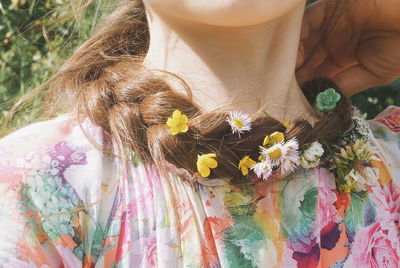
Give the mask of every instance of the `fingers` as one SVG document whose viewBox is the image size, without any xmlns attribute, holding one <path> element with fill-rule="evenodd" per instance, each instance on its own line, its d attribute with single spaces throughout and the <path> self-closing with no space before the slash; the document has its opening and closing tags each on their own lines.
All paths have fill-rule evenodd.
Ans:
<svg viewBox="0 0 400 268">
<path fill-rule="evenodd" d="M 305 59 L 305 55 L 304 46 L 301 44 L 300 43 L 298 50 L 296 62 L 296 69 L 300 67 L 300 66 L 304 64 Z"/>
<path fill-rule="evenodd" d="M 320 48 L 316 51 L 313 52 L 315 53 L 304 62 L 304 54 L 298 56 L 298 62 L 300 59 L 303 61 L 301 66 L 299 65 L 301 68 L 297 69 L 296 74 L 297 80 L 300 84 L 310 80 L 314 79 L 318 77 L 326 77 L 330 78 L 329 71 L 326 66 L 328 65 L 333 67 L 337 66 L 332 62 L 331 62 L 329 58 L 326 58 L 330 55 L 326 51 L 324 47 L 318 47 Z M 301 52 L 299 50 L 299 55 Z"/>
<path fill-rule="evenodd" d="M 400 0 L 373 0 L 357 1 L 337 0 L 337 2 L 330 0 L 320 0 L 306 9 L 302 29 L 296 72 L 297 80 L 301 83 L 319 77 L 327 77 L 333 80 L 344 92 L 347 96 L 351 96 L 365 89 L 393 82 L 400 74 L 400 56 L 398 48 L 400 43 L 400 36 L 399 32 L 400 18 L 398 11 L 395 7 L 400 7 Z M 335 18 L 328 27 L 321 40 L 321 25 L 325 18 Z M 333 8 L 332 3 L 341 3 L 338 8 Z M 345 11 L 342 15 L 339 11 Z"/>
<path fill-rule="evenodd" d="M 383 78 L 370 71 L 363 66 L 358 64 L 350 67 L 342 71 L 335 75 L 332 79 L 339 87 L 347 97 L 349 97 L 364 90 L 368 88 L 393 82 L 397 78 Z"/>
<path fill-rule="evenodd" d="M 320 28 L 326 16 L 327 8 L 329 1 L 325 0 L 321 0 L 312 4 L 306 8 L 302 25 L 301 37 L 300 40 L 304 40 L 309 38 L 311 34 L 315 34 L 320 33 Z"/>
<path fill-rule="evenodd" d="M 299 51 L 298 55 L 297 64 L 296 68 L 300 67 L 304 61 L 310 54 L 312 50 L 320 39 L 322 33 L 320 28 L 323 23 L 324 18 L 326 13 L 325 4 L 326 0 L 322 1 L 318 1 L 311 5 L 312 6 L 307 7 L 303 18 L 300 39 Z"/>
<path fill-rule="evenodd" d="M 337 10 L 332 5 L 336 2 L 329 0 L 319 0 L 306 9 L 302 26 L 301 38 L 296 66 L 297 70 L 297 78 L 300 83 L 322 76 L 330 78 L 341 70 L 349 66 L 354 64 L 354 45 L 358 40 L 351 40 L 354 36 L 351 31 L 347 20 L 344 20 L 342 15 L 336 14 L 331 14 L 333 9 Z M 324 25 L 326 27 L 329 25 L 329 36 L 323 36 L 328 33 L 320 28 Z M 342 18 L 343 20 L 338 21 L 335 20 L 331 21 L 331 17 L 336 18 Z M 333 25 L 325 23 L 325 20 L 329 21 Z"/>
</svg>

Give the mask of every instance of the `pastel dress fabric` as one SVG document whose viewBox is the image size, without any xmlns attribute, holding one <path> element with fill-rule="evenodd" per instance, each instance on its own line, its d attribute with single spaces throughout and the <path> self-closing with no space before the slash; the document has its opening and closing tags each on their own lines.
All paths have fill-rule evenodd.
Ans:
<svg viewBox="0 0 400 268">
<path fill-rule="evenodd" d="M 54 119 L 31 124 L 7 136 L 0 140 L 0 267 L 119 267 L 164 267 L 168 268 L 191 267 L 264 267 L 339 268 L 400 267 L 400 107 L 390 107 L 369 123 L 371 143 L 380 151 L 371 165 L 379 169 L 379 181 L 363 192 L 338 193 L 333 173 L 322 167 L 299 169 L 286 178 L 273 182 L 264 181 L 236 183 L 226 183 L 220 180 L 197 183 L 182 178 L 172 171 L 166 176 L 161 175 L 153 165 L 133 160 L 126 176 L 117 175 L 118 159 L 102 152 L 92 142 L 103 144 L 109 142 L 102 134 L 101 129 L 87 120 L 82 121 L 82 127 L 67 113 Z"/>
</svg>

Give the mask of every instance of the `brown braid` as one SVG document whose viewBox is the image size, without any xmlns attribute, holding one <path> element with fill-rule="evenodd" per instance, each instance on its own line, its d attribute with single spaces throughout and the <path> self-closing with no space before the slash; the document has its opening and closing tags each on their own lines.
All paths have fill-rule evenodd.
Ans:
<svg viewBox="0 0 400 268">
<path fill-rule="evenodd" d="M 334 143 L 339 136 L 351 126 L 352 108 L 343 96 L 336 109 L 330 113 L 322 114 L 321 120 L 312 127 L 306 120 L 296 120 L 287 130 L 279 121 L 267 116 L 255 118 L 252 123 L 252 130 L 239 137 L 232 134 L 226 119 L 228 115 L 224 112 L 203 112 L 192 100 L 189 87 L 181 80 L 188 93 L 186 96 L 176 92 L 166 81 L 164 75 L 173 75 L 166 73 L 158 74 L 145 69 L 141 64 L 149 44 L 149 35 L 143 2 L 135 0 L 125 2 L 106 19 L 97 33 L 75 52 L 56 76 L 49 81 L 49 90 L 46 101 L 52 105 L 58 104 L 68 111 L 73 111 L 88 118 L 103 129 L 106 134 L 117 144 L 122 158 L 126 158 L 129 151 L 134 151 L 146 162 L 161 163 L 165 160 L 192 173 L 196 172 L 197 156 L 204 153 L 217 153 L 219 166 L 212 172 L 210 177 L 242 177 L 237 165 L 241 157 L 248 155 L 254 159 L 258 158 L 259 150 L 258 145 L 262 144 L 265 135 L 277 131 L 285 132 L 287 138 L 296 137 L 301 146 L 317 140 Z M 189 117 L 189 131 L 175 136 L 171 135 L 165 123 L 176 108 Z M 317 94 L 329 87 L 338 88 L 327 79 L 320 79 L 306 83 L 302 87 L 305 95 L 313 106 Z"/>
</svg>

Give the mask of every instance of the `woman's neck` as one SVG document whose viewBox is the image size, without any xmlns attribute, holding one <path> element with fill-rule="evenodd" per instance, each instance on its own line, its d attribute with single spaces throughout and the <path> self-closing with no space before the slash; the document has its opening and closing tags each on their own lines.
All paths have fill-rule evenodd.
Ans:
<svg viewBox="0 0 400 268">
<path fill-rule="evenodd" d="M 202 24 L 196 24 L 186 21 L 168 21 L 153 14 L 148 14 L 151 37 L 149 50 L 143 64 L 148 68 L 165 70 L 181 76 L 191 87 L 195 101 L 206 111 L 228 106 L 232 109 L 238 109 L 252 114 L 263 109 L 272 116 L 283 121 L 297 118 L 302 115 L 309 117 L 313 117 L 313 110 L 302 93 L 295 77 L 295 70 L 299 39 L 304 6 L 301 4 L 286 15 L 270 22 L 243 27 L 220 27 Z M 176 88 L 180 84 L 173 83 Z"/>
</svg>

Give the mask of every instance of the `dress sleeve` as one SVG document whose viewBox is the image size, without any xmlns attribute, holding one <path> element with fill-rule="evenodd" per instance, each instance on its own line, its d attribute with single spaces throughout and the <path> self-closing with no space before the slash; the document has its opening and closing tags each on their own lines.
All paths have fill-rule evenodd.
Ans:
<svg viewBox="0 0 400 268">
<path fill-rule="evenodd" d="M 43 229 L 40 211 L 38 211 L 33 205 L 43 201 L 38 195 L 32 197 L 30 187 L 34 185 L 33 181 L 40 172 L 39 164 L 41 160 L 39 140 L 40 138 L 35 130 L 37 127 L 41 128 L 44 124 L 33 124 L 8 135 L 0 140 L 0 267 L 60 267 L 61 262 L 59 256 L 57 256 L 54 243 L 49 242 L 48 235 Z"/>
<path fill-rule="evenodd" d="M 372 132 L 375 138 L 377 147 L 379 148 L 391 172 L 391 176 L 396 184 L 400 186 L 400 107 L 394 106 L 390 106 L 375 118 L 369 122 Z"/>
<path fill-rule="evenodd" d="M 24 179 L 24 175 L 22 170 L 16 167 L 5 167 L 0 167 L 1 172 L 0 179 L 1 182 L 0 187 L 0 267 L 43 267 L 43 265 L 49 265 L 45 267 L 60 267 L 61 262 L 54 249 L 54 244 L 47 239 L 47 235 L 42 228 L 42 222 L 39 213 L 31 210 L 27 201 L 23 197 L 21 184 Z M 6 180 L 10 182 L 3 182 Z"/>
<path fill-rule="evenodd" d="M 91 254 L 97 255 L 102 248 L 102 238 L 99 234 L 101 216 L 107 218 L 111 208 L 105 204 L 100 207 L 96 202 L 104 196 L 104 191 L 112 182 L 105 179 L 108 172 L 114 172 L 112 167 L 85 137 L 82 132 L 80 127 L 66 116 L 60 116 L 52 120 L 35 123 L 25 127 L 5 137 L 0 140 L 0 267 L 73 267 L 92 266 L 93 262 Z M 101 136 L 96 136 L 99 132 L 92 126 L 89 131 L 93 138 L 101 141 Z M 114 198 L 111 193 L 108 198 Z"/>
</svg>

